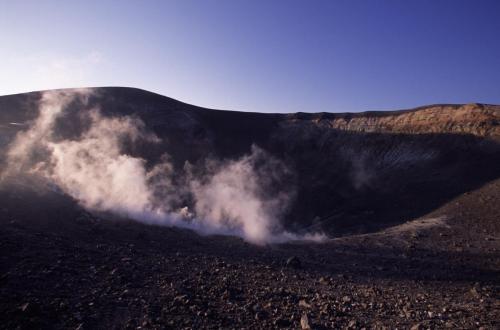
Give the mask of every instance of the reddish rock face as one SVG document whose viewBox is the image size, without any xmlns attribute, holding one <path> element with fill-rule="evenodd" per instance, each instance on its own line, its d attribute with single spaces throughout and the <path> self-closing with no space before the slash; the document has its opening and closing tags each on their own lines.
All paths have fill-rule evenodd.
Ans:
<svg viewBox="0 0 500 330">
<path fill-rule="evenodd" d="M 419 134 L 434 133 L 471 134 L 476 136 L 498 138 L 500 137 L 500 105 L 475 104 L 461 105 L 439 105 L 427 106 L 411 110 L 383 112 L 370 112 L 358 114 L 317 114 L 305 115 L 306 120 L 310 120 L 319 126 L 349 131 L 377 133 L 398 133 Z M 302 121 L 293 114 L 289 116 L 289 120 L 296 123 Z"/>
</svg>

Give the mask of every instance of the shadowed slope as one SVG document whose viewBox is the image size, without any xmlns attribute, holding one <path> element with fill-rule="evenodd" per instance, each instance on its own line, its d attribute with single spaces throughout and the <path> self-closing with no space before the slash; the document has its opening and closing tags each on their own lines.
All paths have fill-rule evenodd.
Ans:
<svg viewBox="0 0 500 330">
<path fill-rule="evenodd" d="M 251 150 L 252 145 L 257 145 L 285 162 L 294 172 L 277 188 L 296 190 L 296 197 L 285 218 L 285 226 L 297 231 L 312 227 L 320 228 L 336 235 L 341 234 L 368 232 L 410 220 L 430 212 L 454 197 L 478 187 L 500 176 L 500 148 L 498 144 L 500 133 L 500 107 L 480 104 L 460 105 L 437 105 L 401 111 L 336 114 L 266 114 L 211 110 L 190 105 L 156 94 L 137 89 L 114 88 L 95 88 L 85 109 L 99 107 L 104 116 L 125 115 L 139 117 L 147 128 L 163 140 L 155 144 L 138 143 L 125 146 L 129 154 L 146 159 L 149 167 L 155 164 L 165 152 L 169 154 L 176 171 L 183 174 L 185 162 L 201 163 L 208 157 L 235 159 Z M 37 116 L 39 92 L 0 97 L 0 154 L 4 153 L 9 142 Z M 87 123 L 80 121 L 79 112 L 84 110 L 83 105 L 74 101 L 57 123 L 56 131 L 61 139 L 69 139 L 79 136 Z"/>
</svg>

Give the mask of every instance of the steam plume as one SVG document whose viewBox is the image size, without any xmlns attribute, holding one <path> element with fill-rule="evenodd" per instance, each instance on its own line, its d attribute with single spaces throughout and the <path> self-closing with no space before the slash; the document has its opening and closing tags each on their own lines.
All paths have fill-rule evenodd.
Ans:
<svg viewBox="0 0 500 330">
<path fill-rule="evenodd" d="M 89 125 L 76 138 L 66 139 L 57 134 L 55 127 L 56 120 L 64 115 L 64 109 L 75 99 L 85 105 L 91 90 L 77 90 L 76 92 L 52 91 L 43 93 L 39 108 L 39 116 L 27 130 L 18 134 L 8 150 L 7 168 L 2 176 L 26 173 L 39 175 L 55 184 L 63 191 L 74 198 L 86 209 L 111 212 L 129 217 L 142 222 L 164 225 L 176 225 L 194 229 L 205 234 L 216 233 L 238 235 L 251 242 L 258 244 L 303 238 L 285 231 L 281 228 L 279 220 L 290 201 L 290 194 L 272 190 L 270 186 L 273 180 L 278 180 L 288 171 L 282 163 L 257 147 L 253 147 L 251 153 L 233 161 L 212 161 L 201 174 L 195 175 L 188 169 L 182 188 L 173 184 L 173 167 L 168 160 L 168 155 L 148 171 L 145 160 L 124 153 L 124 141 L 134 142 L 139 140 L 154 143 L 160 141 L 155 135 L 147 132 L 141 119 L 129 117 L 104 117 L 97 108 L 82 111 L 81 116 Z M 192 200 L 192 204 L 181 208 L 176 207 L 180 199 L 179 194 L 188 194 Z"/>
</svg>

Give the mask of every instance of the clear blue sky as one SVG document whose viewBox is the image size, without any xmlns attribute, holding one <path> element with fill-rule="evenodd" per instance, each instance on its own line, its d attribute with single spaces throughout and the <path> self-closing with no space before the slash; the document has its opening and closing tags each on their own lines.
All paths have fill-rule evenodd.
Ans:
<svg viewBox="0 0 500 330">
<path fill-rule="evenodd" d="M 244 0 L 156 1 L 46 1 L 0 0 L 0 95 L 42 89 L 84 86 L 129 86 L 142 88 L 205 107 L 264 112 L 325 111 L 333 112 L 407 108 L 430 103 L 458 103 L 479 102 L 500 104 L 500 0 L 456 0 L 338 1 Z"/>
</svg>

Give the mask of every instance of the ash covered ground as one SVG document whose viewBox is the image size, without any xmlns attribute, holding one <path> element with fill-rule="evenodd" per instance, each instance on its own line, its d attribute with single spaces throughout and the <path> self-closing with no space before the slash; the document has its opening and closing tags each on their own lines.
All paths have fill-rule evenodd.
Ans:
<svg viewBox="0 0 500 330">
<path fill-rule="evenodd" d="M 377 233 L 339 238 L 323 243 L 292 242 L 265 246 L 256 246 L 234 237 L 212 236 L 204 237 L 187 230 L 144 225 L 131 222 L 102 220 L 83 211 L 70 219 L 64 214 L 53 214 L 52 221 L 46 221 L 44 226 L 36 225 L 37 216 L 27 221 L 10 213 L 8 207 L 2 209 L 0 303 L 1 327 L 6 329 L 65 328 L 89 329 L 96 328 L 170 328 L 174 329 L 185 328 L 307 328 L 303 318 L 313 329 L 348 328 L 409 328 L 416 329 L 439 328 L 498 328 L 500 317 L 500 252 L 498 200 L 500 182 L 496 181 L 476 191 L 459 197 L 427 217 L 404 226 Z"/>
<path fill-rule="evenodd" d="M 405 111 L 352 114 L 311 114 L 265 115 L 203 109 L 140 90 L 121 88 L 95 89 L 85 102 L 67 102 L 53 128 L 31 135 L 44 93 L 32 93 L 0 97 L 0 147 L 2 170 L 16 168 L 0 186 L 0 327 L 7 329 L 107 329 L 290 328 L 315 329 L 472 328 L 497 329 L 500 325 L 500 189 L 499 106 L 477 104 L 431 106 Z M 113 170 L 100 182 L 95 177 L 59 171 L 64 160 L 59 151 L 101 155 L 100 162 L 90 168 L 105 168 L 118 157 L 134 167 L 124 177 L 137 179 L 114 190 Z M 180 228 L 177 223 L 157 221 L 151 217 L 160 205 L 185 203 L 209 222 L 203 227 Z M 192 181 L 180 181 L 177 174 L 169 180 L 176 189 L 162 190 L 161 199 L 152 201 L 142 195 L 155 195 L 144 180 L 167 151 L 169 164 L 160 169 L 180 173 Z M 109 123 L 119 130 L 147 128 L 156 138 L 117 144 Z M 12 143 L 20 136 L 31 136 L 29 160 L 19 151 L 12 162 Z M 81 111 L 98 107 L 104 120 L 105 126 L 82 120 Z M 112 157 L 91 146 L 98 140 L 111 143 Z M 231 223 L 231 229 L 219 230 L 221 217 L 240 219 Z M 268 182 L 264 192 L 256 178 L 267 174 L 275 179 Z M 213 192 L 229 185 L 231 194 L 214 199 Z M 248 158 L 256 144 L 268 158 Z M 309 233 L 323 233 L 321 242 L 305 240 Z M 197 178 L 197 167 L 201 162 L 210 175 Z M 117 116 L 137 119 L 140 123 L 130 126 L 129 120 L 111 120 Z M 279 233 L 267 229 L 280 219 Z M 73 168 L 86 170 L 77 156 Z M 172 190 L 185 197 L 173 199 Z M 250 224 L 261 221 L 257 232 Z M 178 210 L 171 206 L 162 216 Z M 218 231 L 234 235 L 212 235 Z M 207 166 L 204 159 L 216 159 Z M 182 192 L 183 184 L 192 190 Z M 185 161 L 193 165 L 186 171 Z"/>
</svg>

